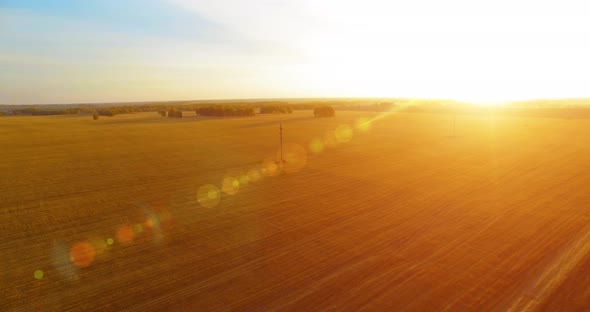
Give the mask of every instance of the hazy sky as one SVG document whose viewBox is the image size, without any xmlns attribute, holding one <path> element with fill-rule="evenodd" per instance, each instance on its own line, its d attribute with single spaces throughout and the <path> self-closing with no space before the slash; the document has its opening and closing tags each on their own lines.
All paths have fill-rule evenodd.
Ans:
<svg viewBox="0 0 590 312">
<path fill-rule="evenodd" d="M 439 97 L 473 100 L 495 100 L 552 97 L 590 97 L 590 25 L 588 1 L 497 0 L 493 1 L 459 0 L 353 1 L 337 0 L 72 0 L 0 0 L 0 104 L 130 101 L 151 100 L 290 97 Z"/>
</svg>

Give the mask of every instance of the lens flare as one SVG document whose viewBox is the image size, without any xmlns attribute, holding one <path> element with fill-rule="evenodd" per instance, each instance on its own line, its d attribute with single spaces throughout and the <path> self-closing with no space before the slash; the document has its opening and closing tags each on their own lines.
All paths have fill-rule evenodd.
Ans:
<svg viewBox="0 0 590 312">
<path fill-rule="evenodd" d="M 371 126 L 371 123 L 369 119 L 367 118 L 359 118 L 355 123 L 355 128 L 361 131 L 367 132 L 366 131 L 370 130 Z"/>
<path fill-rule="evenodd" d="M 312 153 L 317 154 L 323 152 L 324 148 L 324 144 L 321 138 L 313 138 L 309 144 L 309 148 Z"/>
<path fill-rule="evenodd" d="M 262 171 L 265 176 L 272 177 L 279 175 L 281 170 L 275 159 L 271 158 L 268 158 L 263 161 L 262 166 Z"/>
<path fill-rule="evenodd" d="M 301 146 L 295 143 L 287 143 L 283 145 L 282 156 L 284 161 L 282 165 L 283 170 L 287 173 L 295 173 L 300 171 L 306 166 L 307 162 L 307 153 L 305 149 Z M 277 157 L 279 160 L 281 156 L 281 152 L 280 148 L 277 152 Z"/>
<path fill-rule="evenodd" d="M 240 185 L 245 186 L 247 186 L 249 182 L 249 178 L 247 174 L 243 174 L 245 175 L 241 175 L 239 179 Z"/>
<path fill-rule="evenodd" d="M 152 210 L 148 210 L 144 213 L 146 213 L 146 220 L 144 223 L 144 227 L 148 230 L 152 237 L 155 243 L 158 244 L 163 240 L 164 236 L 161 229 L 160 224 L 160 217 L 156 214 L 154 214 Z"/>
<path fill-rule="evenodd" d="M 145 222 L 145 227 L 149 229 L 152 229 L 154 227 L 154 223 L 153 216 L 150 216 Z"/>
<path fill-rule="evenodd" d="M 84 268 L 88 267 L 92 264 L 95 259 L 96 253 L 94 246 L 87 242 L 80 242 L 73 245 L 70 250 L 70 259 L 72 263 L 76 266 L 80 268 Z"/>
<path fill-rule="evenodd" d="M 341 125 L 339 125 L 334 132 L 336 138 L 339 143 L 345 143 L 349 142 L 352 138 L 353 134 L 353 131 L 351 127 L 345 124 Z"/>
<path fill-rule="evenodd" d="M 40 270 L 36 270 L 33 275 L 36 280 L 40 280 L 43 279 L 44 275 L 44 271 Z"/>
<path fill-rule="evenodd" d="M 123 244 L 127 244 L 131 243 L 134 239 L 135 238 L 135 234 L 132 227 L 129 225 L 122 225 L 117 229 L 116 236 L 118 241 Z"/>
<path fill-rule="evenodd" d="M 339 142 L 334 132 L 335 131 L 328 131 L 324 134 L 323 138 L 323 142 L 325 147 L 332 148 L 337 146 Z"/>
<path fill-rule="evenodd" d="M 107 246 L 108 244 L 109 246 L 114 244 L 114 240 L 111 238 L 110 238 L 106 239 Z"/>
<path fill-rule="evenodd" d="M 95 237 L 87 241 L 93 246 L 95 250 L 97 255 L 99 255 L 104 252 L 107 248 L 108 247 L 107 244 L 104 239 L 103 239 L 99 237 Z"/>
<path fill-rule="evenodd" d="M 144 230 L 142 225 L 140 224 L 135 224 L 133 228 L 134 232 L 138 234 L 142 233 Z"/>
<path fill-rule="evenodd" d="M 260 171 L 256 169 L 250 169 L 247 174 L 249 182 L 256 182 L 260 180 L 262 176 L 261 175 Z"/>
<path fill-rule="evenodd" d="M 54 267 L 61 276 L 69 280 L 77 279 L 77 267 L 72 263 L 71 259 L 70 250 L 70 246 L 58 241 L 54 242 L 52 254 L 53 262 Z"/>
<path fill-rule="evenodd" d="M 239 180 L 236 178 L 232 176 L 227 176 L 223 178 L 222 183 L 222 190 L 225 194 L 230 195 L 234 195 L 238 193 L 240 186 Z"/>
<path fill-rule="evenodd" d="M 221 194 L 219 189 L 215 186 L 211 184 L 207 184 L 200 187 L 197 193 L 197 200 L 202 207 L 207 208 L 212 208 L 218 205 L 221 199 Z"/>
</svg>

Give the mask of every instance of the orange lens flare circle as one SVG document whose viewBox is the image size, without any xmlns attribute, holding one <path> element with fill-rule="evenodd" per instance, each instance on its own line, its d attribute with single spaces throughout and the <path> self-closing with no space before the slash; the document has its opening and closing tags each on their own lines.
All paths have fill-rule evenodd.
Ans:
<svg viewBox="0 0 590 312">
<path fill-rule="evenodd" d="M 84 268 L 88 267 L 92 264 L 95 259 L 96 255 L 96 250 L 93 245 L 87 242 L 80 242 L 73 245 L 70 250 L 70 259 L 72 263 L 76 266 L 80 268 Z"/>
<path fill-rule="evenodd" d="M 129 225 L 122 225 L 124 226 L 120 226 L 117 230 L 116 236 L 118 241 L 123 244 L 127 244 L 131 243 L 134 239 L 135 235 L 133 228 Z"/>
</svg>

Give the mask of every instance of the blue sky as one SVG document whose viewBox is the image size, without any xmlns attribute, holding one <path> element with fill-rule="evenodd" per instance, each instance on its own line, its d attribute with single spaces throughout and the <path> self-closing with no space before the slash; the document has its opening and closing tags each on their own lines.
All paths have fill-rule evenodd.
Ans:
<svg viewBox="0 0 590 312">
<path fill-rule="evenodd" d="M 590 71 L 590 22 L 585 15 L 588 5 L 582 0 L 547 1 L 519 0 L 480 1 L 474 0 L 419 0 L 415 1 L 377 0 L 351 1 L 343 0 L 138 0 L 32 1 L 0 0 L 0 104 L 96 102 L 160 100 L 287 97 L 386 97 L 438 97 L 485 101 L 548 97 L 588 97 L 585 74 Z"/>
<path fill-rule="evenodd" d="M 78 1 L 11 1 L 2 0 L 0 4 L 0 94 L 0 104 L 154 100 L 200 98 L 203 82 L 193 78 L 197 73 L 211 77 L 211 67 L 224 62 L 224 54 L 238 53 L 246 55 L 256 52 L 257 45 L 224 26 L 202 17 L 198 13 L 167 2 L 146 0 L 128 1 L 100 0 Z M 219 89 L 217 93 L 205 93 L 205 97 L 223 97 Z M 202 85 L 197 87 L 186 86 L 193 79 Z"/>
<path fill-rule="evenodd" d="M 106 32 L 119 33 L 140 36 L 170 36 L 188 40 L 201 40 L 205 38 L 207 32 L 221 29 L 222 27 L 200 16 L 194 12 L 190 12 L 165 2 L 149 0 L 129 0 L 125 1 L 107 0 L 87 0 L 81 1 L 49 0 L 42 1 L 22 0 L 3 0 L 0 4 L 0 8 L 17 14 L 30 15 L 32 23 L 17 24 L 25 28 L 19 30 L 43 31 L 42 27 L 52 27 L 50 23 L 42 24 L 44 18 L 66 21 L 84 27 L 99 29 Z M 54 27 L 53 31 L 60 31 Z"/>
</svg>

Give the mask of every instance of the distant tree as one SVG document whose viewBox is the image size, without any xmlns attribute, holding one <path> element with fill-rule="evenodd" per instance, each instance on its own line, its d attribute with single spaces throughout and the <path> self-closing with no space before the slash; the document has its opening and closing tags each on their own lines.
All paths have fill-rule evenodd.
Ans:
<svg viewBox="0 0 590 312">
<path fill-rule="evenodd" d="M 319 106 L 314 109 L 314 116 L 317 117 L 334 117 L 335 115 L 335 111 L 333 107 L 331 106 Z"/>
<path fill-rule="evenodd" d="M 67 110 L 69 109 L 63 110 L 46 110 L 34 109 L 31 111 L 31 115 L 38 116 L 43 116 L 58 115 L 62 115 L 71 114 L 74 112 L 71 110 Z"/>
<path fill-rule="evenodd" d="M 255 116 L 255 111 L 253 107 L 249 106 L 212 105 L 210 106 L 202 106 L 195 109 L 195 114 L 202 116 L 215 116 L 219 117 L 242 116 Z"/>
<path fill-rule="evenodd" d="M 76 108 L 72 108 L 64 110 L 65 114 L 80 114 L 81 110 L 82 109 Z"/>
<path fill-rule="evenodd" d="M 315 106 L 314 104 L 294 104 L 296 105 L 292 105 L 292 109 L 295 110 L 312 110 L 316 107 Z"/>
<path fill-rule="evenodd" d="M 265 105 L 261 106 L 260 110 L 260 114 L 271 114 L 292 113 L 293 109 L 288 105 L 280 104 L 276 104 L 272 105 Z"/>
<path fill-rule="evenodd" d="M 115 109 L 110 108 L 108 109 L 104 109 L 98 110 L 98 115 L 103 116 L 107 116 L 112 117 L 116 115 L 116 113 Z"/>
<path fill-rule="evenodd" d="M 182 110 L 175 108 L 170 108 L 168 112 L 168 117 L 173 118 L 182 118 L 183 116 Z"/>
<path fill-rule="evenodd" d="M 167 116 L 167 112 L 165 110 L 162 110 L 158 111 L 158 113 L 160 116 L 165 117 Z"/>
</svg>

